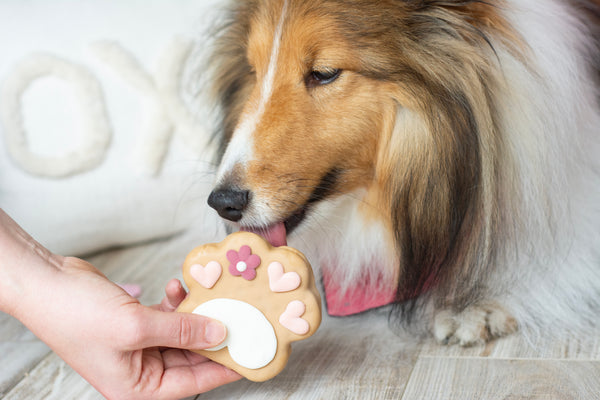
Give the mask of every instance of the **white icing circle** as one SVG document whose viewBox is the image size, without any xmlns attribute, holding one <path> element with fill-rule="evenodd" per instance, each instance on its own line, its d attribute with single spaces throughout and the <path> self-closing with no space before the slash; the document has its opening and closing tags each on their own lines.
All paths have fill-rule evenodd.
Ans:
<svg viewBox="0 0 600 400">
<path fill-rule="evenodd" d="M 236 268 L 239 272 L 243 272 L 246 271 L 247 267 L 247 264 L 245 262 L 241 261 L 240 261 L 236 264 Z"/>
<path fill-rule="evenodd" d="M 217 298 L 200 305 L 194 309 L 193 313 L 209 317 L 220 321 L 227 327 L 227 336 L 222 344 L 206 350 L 215 351 L 227 347 L 231 357 L 238 365 L 251 369 L 259 369 L 270 363 L 275 356 L 277 348 L 277 340 L 274 329 L 262 312 L 255 307 L 245 302 L 233 299 Z"/>
</svg>

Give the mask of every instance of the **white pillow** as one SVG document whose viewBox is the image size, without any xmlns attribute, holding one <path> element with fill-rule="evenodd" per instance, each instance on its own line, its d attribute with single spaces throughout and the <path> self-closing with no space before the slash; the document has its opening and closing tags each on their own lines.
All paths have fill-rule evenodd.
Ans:
<svg viewBox="0 0 600 400">
<path fill-rule="evenodd" d="M 204 203 L 212 181 L 210 161 L 213 149 L 208 145 L 212 122 L 211 111 L 200 90 L 199 79 L 191 65 L 197 65 L 209 46 L 208 28 L 220 14 L 222 1 L 214 0 L 28 0 L 0 1 L 0 108 L 0 206 L 45 246 L 61 254 L 81 254 L 112 246 L 128 244 L 173 234 L 185 229 L 193 222 L 216 228 L 216 219 Z"/>
</svg>

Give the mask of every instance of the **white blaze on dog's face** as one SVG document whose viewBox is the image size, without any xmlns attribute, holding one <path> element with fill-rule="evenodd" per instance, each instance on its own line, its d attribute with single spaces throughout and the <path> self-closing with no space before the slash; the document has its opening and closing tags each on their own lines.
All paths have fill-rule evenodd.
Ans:
<svg viewBox="0 0 600 400">
<path fill-rule="evenodd" d="M 235 221 L 242 227 L 266 228 L 285 221 L 288 230 L 293 229 L 302 219 L 313 203 L 326 197 L 364 187 L 372 180 L 378 137 L 383 129 L 384 114 L 393 119 L 395 103 L 381 94 L 386 84 L 363 76 L 355 72 L 360 69 L 351 47 L 338 32 L 331 18 L 315 15 L 310 9 L 288 1 L 272 1 L 264 4 L 250 20 L 246 56 L 253 73 L 246 81 L 248 96 L 245 100 L 235 129 L 224 154 L 217 176 L 217 192 L 213 192 L 212 203 L 224 218 Z"/>
</svg>

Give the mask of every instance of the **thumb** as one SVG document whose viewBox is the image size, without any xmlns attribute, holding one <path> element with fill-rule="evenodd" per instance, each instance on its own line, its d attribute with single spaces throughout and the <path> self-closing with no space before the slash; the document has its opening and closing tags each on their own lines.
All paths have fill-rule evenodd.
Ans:
<svg viewBox="0 0 600 400">
<path fill-rule="evenodd" d="M 218 321 L 210 318 L 190 313 L 172 312 L 164 312 L 145 307 L 145 310 L 138 326 L 137 338 L 135 347 L 139 348 L 160 347 L 167 347 L 185 349 L 204 349 L 216 346 L 222 342 L 226 338 L 227 332 L 225 325 Z"/>
</svg>

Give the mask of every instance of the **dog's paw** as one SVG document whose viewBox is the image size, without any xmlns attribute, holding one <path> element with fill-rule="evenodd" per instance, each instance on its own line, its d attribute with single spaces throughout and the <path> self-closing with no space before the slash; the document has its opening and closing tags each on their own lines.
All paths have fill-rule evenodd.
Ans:
<svg viewBox="0 0 600 400">
<path fill-rule="evenodd" d="M 221 243 L 204 245 L 193 250 L 184 261 L 183 275 L 190 292 L 177 311 L 194 313 L 220 320 L 227 328 L 227 337 L 221 345 L 197 352 L 236 371 L 251 380 L 260 381 L 272 378 L 283 369 L 291 351 L 291 342 L 307 338 L 317 330 L 321 320 L 321 303 L 311 268 L 306 259 L 299 251 L 289 247 L 273 247 L 259 236 L 249 232 L 239 232 L 229 236 Z"/>
<path fill-rule="evenodd" d="M 480 305 L 476 305 L 468 307 L 460 313 L 456 313 L 446 309 L 440 311 L 435 314 L 433 324 L 433 333 L 436 340 L 442 344 L 458 344 L 465 347 L 476 345 L 483 344 L 492 339 L 497 338 L 511 334 L 517 330 L 517 322 L 505 309 L 496 303 L 487 303 Z"/>
</svg>

